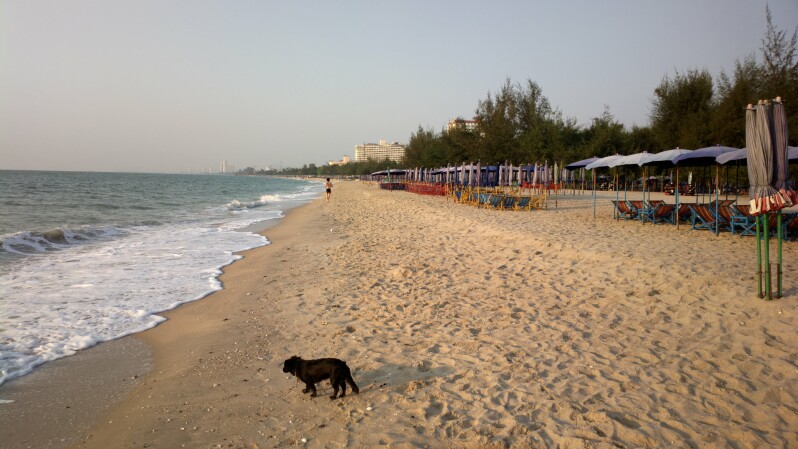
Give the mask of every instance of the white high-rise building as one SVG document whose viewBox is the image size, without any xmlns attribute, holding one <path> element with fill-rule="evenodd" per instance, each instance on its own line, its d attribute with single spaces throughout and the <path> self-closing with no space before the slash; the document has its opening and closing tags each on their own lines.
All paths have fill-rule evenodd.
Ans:
<svg viewBox="0 0 798 449">
<path fill-rule="evenodd" d="M 396 162 L 400 162 L 404 159 L 406 148 L 396 142 L 389 144 L 384 140 L 381 140 L 378 144 L 370 143 L 355 146 L 355 153 L 354 162 L 365 162 L 369 160 L 375 160 L 379 161 L 387 159 Z"/>
<path fill-rule="evenodd" d="M 227 173 L 228 168 L 226 159 L 221 162 L 220 172 L 223 173 Z"/>
</svg>

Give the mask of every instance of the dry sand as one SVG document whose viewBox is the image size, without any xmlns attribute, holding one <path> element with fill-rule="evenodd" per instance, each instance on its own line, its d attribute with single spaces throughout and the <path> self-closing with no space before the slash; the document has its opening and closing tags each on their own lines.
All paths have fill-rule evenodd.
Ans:
<svg viewBox="0 0 798 449">
<path fill-rule="evenodd" d="M 135 337 L 152 345 L 154 367 L 132 391 L 74 446 L 81 448 L 279 447 L 336 448 L 410 447 L 627 448 L 798 448 L 798 281 L 795 276 L 798 243 L 785 244 L 785 298 L 768 302 L 756 298 L 754 239 L 660 225 L 612 221 L 609 196 L 599 200 L 598 219 L 594 221 L 591 196 L 563 196 L 546 211 L 499 212 L 450 203 L 443 198 L 384 191 L 360 182 L 339 182 L 330 201 L 318 200 L 293 212 L 278 226 L 265 232 L 273 244 L 245 253 L 245 258 L 224 270 L 225 290 L 166 314 L 170 321 Z M 302 385 L 280 371 L 283 360 L 294 354 L 309 358 L 337 356 L 348 361 L 361 392 L 332 402 L 330 385 L 324 381 L 315 399 L 301 393 Z"/>
</svg>

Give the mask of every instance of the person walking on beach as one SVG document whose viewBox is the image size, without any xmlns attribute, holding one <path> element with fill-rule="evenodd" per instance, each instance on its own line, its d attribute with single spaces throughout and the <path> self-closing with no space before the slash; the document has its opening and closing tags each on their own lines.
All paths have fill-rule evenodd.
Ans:
<svg viewBox="0 0 798 449">
<path fill-rule="evenodd" d="M 327 177 L 325 186 L 326 190 L 326 197 L 327 201 L 329 201 L 331 197 L 331 192 L 332 184 L 329 177 L 328 179 Z"/>
</svg>

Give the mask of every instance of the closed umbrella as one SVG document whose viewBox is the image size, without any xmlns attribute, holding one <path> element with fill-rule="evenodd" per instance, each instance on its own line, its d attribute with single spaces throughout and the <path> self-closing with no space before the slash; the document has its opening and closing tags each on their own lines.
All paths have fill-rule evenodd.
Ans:
<svg viewBox="0 0 798 449">
<path fill-rule="evenodd" d="M 773 133 L 776 178 L 774 186 L 779 192 L 784 207 L 788 207 L 798 202 L 795 191 L 791 189 L 787 182 L 789 177 L 788 134 L 789 136 L 785 109 L 779 96 L 773 104 Z M 782 213 L 779 209 L 777 219 L 778 238 L 777 259 L 777 298 L 782 297 L 782 244 L 783 240 L 782 217 Z"/>
<path fill-rule="evenodd" d="M 764 282 L 767 299 L 771 299 L 770 282 L 769 241 L 769 221 L 765 215 L 765 220 L 760 220 L 760 215 L 765 214 L 770 210 L 771 199 L 779 193 L 771 185 L 773 170 L 773 158 L 772 137 L 770 127 L 770 112 L 767 105 L 760 101 L 756 107 L 749 106 L 746 110 L 746 143 L 749 150 L 747 164 L 750 185 L 751 207 L 751 213 L 756 216 L 757 250 L 759 298 L 765 297 L 762 290 L 764 267 Z M 764 246 L 760 239 L 760 221 L 763 226 Z"/>
</svg>

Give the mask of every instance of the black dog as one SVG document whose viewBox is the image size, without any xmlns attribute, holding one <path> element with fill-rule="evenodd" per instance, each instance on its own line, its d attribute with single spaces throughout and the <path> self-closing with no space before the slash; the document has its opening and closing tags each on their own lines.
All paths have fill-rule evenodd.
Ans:
<svg viewBox="0 0 798 449">
<path fill-rule="evenodd" d="M 317 395 L 315 383 L 329 378 L 335 393 L 330 397 L 335 400 L 338 396 L 339 386 L 341 390 L 341 397 L 346 396 L 346 382 L 350 385 L 354 393 L 359 393 L 359 389 L 352 378 L 350 370 L 345 361 L 333 358 L 327 358 L 312 360 L 304 360 L 297 356 L 294 356 L 284 361 L 283 372 L 292 374 L 305 383 L 306 387 L 302 392 L 306 393 L 310 391 L 313 398 Z"/>
</svg>

